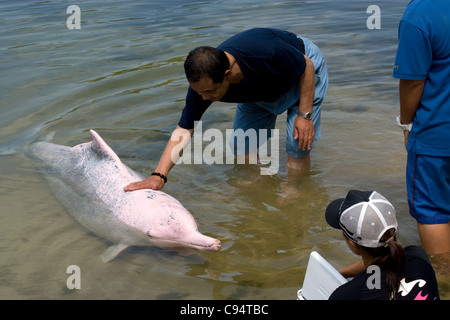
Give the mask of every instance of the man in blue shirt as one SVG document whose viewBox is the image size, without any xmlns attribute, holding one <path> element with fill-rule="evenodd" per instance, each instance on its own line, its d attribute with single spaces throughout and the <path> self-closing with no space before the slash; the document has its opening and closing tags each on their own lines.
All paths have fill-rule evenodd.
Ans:
<svg viewBox="0 0 450 320">
<path fill-rule="evenodd" d="M 142 181 L 125 186 L 125 192 L 146 188 L 161 189 L 167 180 L 167 176 L 177 159 L 173 159 L 174 149 L 175 154 L 187 144 L 194 131 L 194 125 L 214 101 L 233 102 L 238 103 L 234 123 L 233 132 L 245 132 L 250 129 L 255 129 L 259 146 L 266 141 L 275 125 L 277 115 L 287 111 L 287 136 L 286 149 L 288 156 L 287 167 L 299 171 L 309 170 L 310 160 L 309 154 L 315 140 L 320 139 L 320 112 L 328 84 L 327 67 L 319 48 L 309 40 L 286 31 L 270 28 L 255 28 L 236 34 L 215 48 L 211 47 L 199 47 L 191 51 L 185 61 L 185 72 L 190 85 L 186 98 L 186 103 L 179 122 L 174 133 L 182 129 L 188 132 L 183 139 L 170 139 L 152 176 Z M 236 155 L 255 153 L 246 143 L 242 146 L 233 143 L 238 137 L 232 136 L 230 141 Z M 266 129 L 269 135 L 265 137 L 259 136 L 260 129 Z"/>
<path fill-rule="evenodd" d="M 414 0 L 407 6 L 399 26 L 399 42 L 393 76 L 400 79 L 399 87 L 400 103 L 400 116 L 396 119 L 404 131 L 405 144 L 408 154 L 406 178 L 410 213 L 417 220 L 419 234 L 426 252 L 430 255 L 442 255 L 444 261 L 449 260 L 450 244 L 450 82 L 450 0 Z"/>
</svg>

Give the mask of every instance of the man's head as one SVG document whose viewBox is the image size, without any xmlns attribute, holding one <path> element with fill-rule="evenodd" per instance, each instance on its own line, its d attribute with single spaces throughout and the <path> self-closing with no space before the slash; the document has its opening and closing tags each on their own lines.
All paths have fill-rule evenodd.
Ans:
<svg viewBox="0 0 450 320">
<path fill-rule="evenodd" d="M 195 49 L 190 52 L 185 61 L 184 65 L 186 76 L 193 90 L 200 94 L 204 100 L 216 101 L 223 97 L 228 89 L 229 83 L 226 77 L 230 72 L 230 64 L 225 52 L 216 48 L 206 46 L 202 46 Z"/>
</svg>

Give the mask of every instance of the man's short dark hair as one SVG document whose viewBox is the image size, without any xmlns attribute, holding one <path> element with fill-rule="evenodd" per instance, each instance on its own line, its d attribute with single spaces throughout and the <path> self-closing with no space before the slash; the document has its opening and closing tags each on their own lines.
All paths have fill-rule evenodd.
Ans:
<svg viewBox="0 0 450 320">
<path fill-rule="evenodd" d="M 225 52 L 219 49 L 207 46 L 202 46 L 194 49 L 189 53 L 185 61 L 184 66 L 186 76 L 189 82 L 196 82 L 205 77 L 210 77 L 214 83 L 221 83 L 223 80 L 224 74 L 230 65 Z"/>
</svg>

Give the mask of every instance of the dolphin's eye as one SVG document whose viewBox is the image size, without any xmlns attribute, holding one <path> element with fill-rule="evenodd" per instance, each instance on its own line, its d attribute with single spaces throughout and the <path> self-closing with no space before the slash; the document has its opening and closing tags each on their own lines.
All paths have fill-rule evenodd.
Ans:
<svg viewBox="0 0 450 320">
<path fill-rule="evenodd" d="M 148 237 L 152 238 L 153 237 L 150 233 L 150 231 L 146 231 L 148 232 L 146 233 Z"/>
</svg>

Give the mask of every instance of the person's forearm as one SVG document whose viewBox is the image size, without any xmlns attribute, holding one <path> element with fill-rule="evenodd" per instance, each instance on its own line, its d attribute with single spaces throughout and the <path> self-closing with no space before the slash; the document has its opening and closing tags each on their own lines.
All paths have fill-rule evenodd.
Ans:
<svg viewBox="0 0 450 320">
<path fill-rule="evenodd" d="M 298 111 L 302 113 L 312 113 L 315 90 L 315 72 L 313 62 L 305 56 L 306 64 L 305 70 L 299 81 L 300 99 Z M 311 150 L 314 139 L 314 127 L 310 117 L 309 121 L 303 117 L 297 116 L 294 122 L 293 136 L 296 141 L 298 138 L 298 147 L 303 150 Z"/>
<path fill-rule="evenodd" d="M 194 129 L 187 130 L 177 126 L 172 134 L 170 139 L 167 144 L 155 171 L 164 175 L 167 176 L 172 168 L 182 155 L 184 149 L 189 142 L 192 135 L 194 131 Z"/>
<path fill-rule="evenodd" d="M 364 262 L 361 260 L 357 262 L 356 262 L 351 265 L 339 269 L 340 274 L 346 278 L 354 277 L 358 274 L 365 270 Z"/>
<path fill-rule="evenodd" d="M 150 189 L 159 190 L 164 187 L 164 185 L 167 180 L 167 176 L 180 157 L 184 148 L 188 143 L 195 129 L 186 130 L 178 126 L 171 135 L 171 138 L 167 144 L 158 164 L 158 165 L 154 172 L 159 174 L 155 175 L 153 174 L 149 177 L 141 181 L 133 182 L 124 187 L 124 191 L 127 192 L 145 189 Z"/>
<path fill-rule="evenodd" d="M 305 56 L 306 63 L 306 67 L 304 72 L 300 79 L 300 95 L 299 112 L 305 113 L 308 112 L 312 112 L 313 102 L 314 102 L 315 84 L 315 71 L 313 62 L 309 58 Z"/>
<path fill-rule="evenodd" d="M 412 123 L 414 119 L 415 114 L 420 102 L 422 96 L 425 80 L 408 80 L 400 79 L 399 84 L 400 108 L 400 119 L 402 124 Z"/>
</svg>

